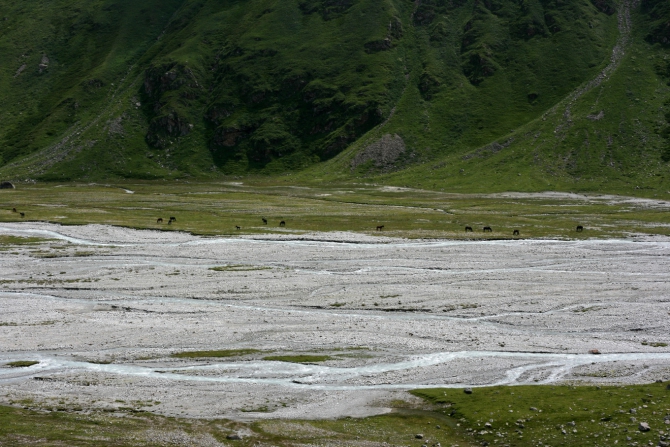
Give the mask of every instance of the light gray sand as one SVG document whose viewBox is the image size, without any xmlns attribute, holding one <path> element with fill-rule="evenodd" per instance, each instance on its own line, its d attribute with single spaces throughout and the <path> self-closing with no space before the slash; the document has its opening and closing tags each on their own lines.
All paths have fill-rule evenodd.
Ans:
<svg viewBox="0 0 670 447">
<path fill-rule="evenodd" d="M 670 378 L 670 348 L 657 345 L 670 342 L 670 239 L 559 241 L 411 241 L 346 233 L 292 234 L 230 239 L 202 238 L 175 232 L 141 231 L 97 225 L 68 227 L 39 223 L 0 224 L 0 234 L 48 237 L 54 240 L 35 246 L 19 246 L 0 253 L 0 361 L 39 360 L 40 364 L 27 368 L 0 367 L 0 402 L 30 398 L 47 407 L 61 400 L 87 408 L 141 408 L 167 415 L 240 418 L 316 418 L 383 413 L 394 398 L 409 399 L 404 390 L 420 387 L 564 382 L 633 383 Z M 245 349 L 272 351 L 240 357 L 198 360 L 169 358 L 170 354 L 187 350 Z M 264 355 L 329 354 L 333 359 L 313 366 L 266 360 Z M 223 272 L 209 269 L 214 266 L 228 266 Z M 598 348 L 600 356 L 587 353 Z"/>
</svg>

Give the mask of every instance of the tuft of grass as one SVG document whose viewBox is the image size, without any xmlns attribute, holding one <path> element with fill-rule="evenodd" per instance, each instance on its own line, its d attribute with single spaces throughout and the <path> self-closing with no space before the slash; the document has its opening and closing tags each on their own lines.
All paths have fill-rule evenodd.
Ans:
<svg viewBox="0 0 670 447">
<path fill-rule="evenodd" d="M 176 358 L 220 358 L 242 356 L 258 353 L 263 351 L 255 349 L 232 349 L 230 350 L 222 350 L 200 351 L 191 351 L 176 353 L 171 355 L 171 357 Z"/>
<path fill-rule="evenodd" d="M 38 361 L 14 361 L 6 364 L 7 366 L 12 367 L 29 367 L 41 363 Z"/>
<path fill-rule="evenodd" d="M 296 363 L 316 363 L 334 360 L 334 358 L 330 356 L 326 355 L 279 355 L 275 356 L 267 356 L 263 357 L 263 360 Z"/>
</svg>

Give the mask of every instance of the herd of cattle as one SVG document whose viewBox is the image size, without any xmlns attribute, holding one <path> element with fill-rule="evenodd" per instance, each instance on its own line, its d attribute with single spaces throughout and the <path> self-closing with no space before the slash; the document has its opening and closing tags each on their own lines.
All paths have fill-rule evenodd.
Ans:
<svg viewBox="0 0 670 447">
<path fill-rule="evenodd" d="M 490 226 L 484 226 L 482 230 L 485 232 L 494 232 Z M 585 229 L 581 224 L 576 227 L 576 232 L 581 232 Z M 514 228 L 513 232 L 513 236 L 520 236 L 520 230 Z M 383 231 L 386 225 L 380 225 L 376 227 L 376 231 Z M 473 228 L 470 226 L 465 226 L 465 232 L 474 232 Z M 283 219 L 279 224 L 280 227 L 285 227 L 286 223 Z M 268 220 L 265 218 L 261 218 L 264 225 L 268 225 Z M 169 224 L 174 221 L 176 221 L 176 218 L 170 216 L 170 221 L 167 223 Z M 158 217 L 157 223 L 162 223 L 163 219 Z M 236 230 L 241 230 L 241 226 L 235 225 Z"/>
<path fill-rule="evenodd" d="M 490 226 L 484 226 L 482 230 L 484 232 L 494 232 Z M 16 208 L 12 208 L 12 212 L 19 213 L 22 218 L 26 217 L 24 212 L 18 212 Z M 169 225 L 177 221 L 176 217 L 169 217 L 168 224 Z M 576 232 L 581 232 L 585 229 L 581 224 L 576 227 Z M 513 232 L 513 236 L 520 236 L 520 230 L 514 228 Z M 465 226 L 465 232 L 474 232 L 473 228 L 470 226 Z M 385 227 L 384 225 L 380 225 L 376 227 L 376 231 L 382 231 Z M 280 227 L 286 227 L 286 222 L 282 219 L 279 224 Z M 268 220 L 265 218 L 261 218 L 264 225 L 268 225 Z M 163 223 L 163 218 L 159 217 L 157 220 L 157 224 Z M 236 230 L 241 230 L 241 227 L 236 225 Z"/>
</svg>

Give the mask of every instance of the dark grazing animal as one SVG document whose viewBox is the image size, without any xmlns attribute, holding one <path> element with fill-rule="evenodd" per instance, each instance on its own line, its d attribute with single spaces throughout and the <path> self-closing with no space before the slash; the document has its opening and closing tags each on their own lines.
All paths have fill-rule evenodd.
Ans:
<svg viewBox="0 0 670 447">
<path fill-rule="evenodd" d="M 236 226 L 236 230 L 241 230 L 241 227 L 240 226 Z"/>
<path fill-rule="evenodd" d="M 486 227 L 483 227 L 483 232 L 492 232 L 492 228 L 488 226 L 484 226 Z"/>
<path fill-rule="evenodd" d="M 520 234 L 519 230 L 515 229 L 513 232 L 513 235 L 516 236 L 520 235 Z"/>
<path fill-rule="evenodd" d="M 473 231 L 472 227 L 468 226 L 465 227 L 465 232 L 473 232 Z"/>
<path fill-rule="evenodd" d="M 17 213 L 17 209 L 15 207 L 14 209 L 13 207 L 12 212 Z"/>
<path fill-rule="evenodd" d="M 162 218 L 158 218 L 157 221 L 157 223 L 163 223 L 163 219 Z"/>
<path fill-rule="evenodd" d="M 21 218 L 24 218 L 25 217 L 25 213 L 23 212 L 20 213 Z"/>
<path fill-rule="evenodd" d="M 279 225 L 282 227 L 284 227 L 286 224 L 284 220 L 282 220 Z"/>
<path fill-rule="evenodd" d="M 381 226 L 377 226 L 376 229 L 378 231 L 382 231 L 384 227 L 384 225 L 379 225 Z"/>
<path fill-rule="evenodd" d="M 175 223 L 177 219 L 175 218 L 177 217 L 170 217 L 169 220 L 170 222 L 175 221 Z"/>
<path fill-rule="evenodd" d="M 578 225 L 576 228 L 577 233 L 578 232 L 582 232 L 584 228 L 583 227 L 582 225 Z"/>
<path fill-rule="evenodd" d="M 267 225 L 267 221 L 268 222 L 266 218 L 262 218 L 262 220 L 263 224 Z"/>
</svg>

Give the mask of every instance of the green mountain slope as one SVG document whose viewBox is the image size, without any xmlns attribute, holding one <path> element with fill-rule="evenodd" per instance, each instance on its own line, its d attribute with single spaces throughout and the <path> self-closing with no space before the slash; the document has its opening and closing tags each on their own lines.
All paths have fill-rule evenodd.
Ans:
<svg viewBox="0 0 670 447">
<path fill-rule="evenodd" d="M 140 178 L 209 177 L 227 174 L 300 172 L 304 180 L 361 177 L 374 181 L 425 187 L 471 190 L 602 189 L 669 188 L 670 114 L 664 113 L 670 102 L 670 8 L 664 0 L 644 0 L 641 5 L 629 0 L 181 0 L 155 2 L 54 0 L 38 7 L 11 0 L 0 5 L 0 174 L 3 178 L 57 180 L 126 177 Z"/>
</svg>

